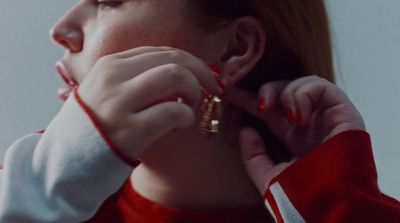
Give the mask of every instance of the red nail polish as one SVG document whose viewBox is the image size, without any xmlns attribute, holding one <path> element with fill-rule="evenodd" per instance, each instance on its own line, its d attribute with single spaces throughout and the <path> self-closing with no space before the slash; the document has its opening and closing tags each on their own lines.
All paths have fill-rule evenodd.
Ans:
<svg viewBox="0 0 400 223">
<path fill-rule="evenodd" d="M 210 64 L 208 65 L 211 70 L 215 73 L 219 75 L 220 73 L 221 75 L 221 70 L 219 66 L 215 64 Z"/>
<path fill-rule="evenodd" d="M 291 110 L 292 109 L 287 108 L 285 109 L 288 121 L 288 122 L 291 126 L 293 122 L 293 114 Z"/>
<path fill-rule="evenodd" d="M 223 83 L 219 78 L 218 76 L 221 74 L 221 70 L 219 66 L 215 64 L 208 64 L 208 66 L 213 73 L 214 75 L 214 77 L 221 92 L 223 92 L 224 91 L 226 86 Z"/>
<path fill-rule="evenodd" d="M 217 78 L 219 77 L 214 76 L 218 86 L 219 87 L 221 92 L 223 92 L 225 90 L 225 86 L 222 81 Z"/>
<path fill-rule="evenodd" d="M 261 97 L 258 102 L 258 111 L 260 112 L 264 112 L 266 107 L 266 103 L 265 98 Z"/>
<path fill-rule="evenodd" d="M 204 88 L 200 86 L 200 88 L 205 95 L 210 96 L 211 94 Z"/>
<path fill-rule="evenodd" d="M 303 119 L 302 121 L 302 115 L 299 109 L 297 109 L 296 112 L 296 121 L 298 124 L 302 124 Z"/>
</svg>

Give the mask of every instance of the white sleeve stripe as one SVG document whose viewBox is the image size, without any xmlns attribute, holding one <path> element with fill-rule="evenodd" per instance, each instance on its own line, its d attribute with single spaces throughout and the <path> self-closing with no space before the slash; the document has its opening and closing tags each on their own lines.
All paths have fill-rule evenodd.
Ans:
<svg viewBox="0 0 400 223">
<path fill-rule="evenodd" d="M 271 193 L 275 200 L 282 218 L 285 223 L 304 223 L 306 222 L 291 202 L 284 191 L 279 182 L 276 182 L 270 186 L 270 189 Z"/>
<path fill-rule="evenodd" d="M 267 209 L 268 209 L 270 213 L 273 217 L 275 222 L 277 223 L 278 222 L 276 217 L 268 201 L 266 199 L 265 201 L 265 205 Z"/>
<path fill-rule="evenodd" d="M 19 139 L 8 148 L 4 160 L 4 169 L 0 170 L 0 223 L 37 222 L 46 223 L 55 222 L 60 223 L 83 222 L 95 215 L 98 209 L 107 198 L 120 189 L 132 172 L 132 168 L 118 157 L 108 146 L 97 130 L 93 123 L 72 95 L 71 95 L 64 104 L 62 108 L 48 125 L 44 134 L 33 133 Z"/>
</svg>

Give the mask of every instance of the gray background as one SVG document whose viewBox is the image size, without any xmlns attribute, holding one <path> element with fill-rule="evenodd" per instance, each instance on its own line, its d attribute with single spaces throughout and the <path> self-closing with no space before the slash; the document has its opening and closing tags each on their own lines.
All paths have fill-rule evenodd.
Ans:
<svg viewBox="0 0 400 223">
<path fill-rule="evenodd" d="M 335 48 L 338 85 L 345 91 L 362 114 L 367 126 L 367 130 L 371 136 L 378 172 L 380 189 L 384 192 L 398 199 L 400 198 L 400 139 L 399 135 L 400 131 L 399 123 L 400 105 L 399 101 L 400 91 L 400 41 L 400 0 L 330 0 L 327 2 L 330 10 Z M 60 109 L 62 102 L 57 99 L 55 92 L 63 83 L 56 73 L 54 67 L 54 63 L 57 59 L 62 57 L 63 51 L 49 40 L 49 30 L 52 24 L 71 6 L 77 2 L 70 0 L 27 0 L 23 1 L 7 1 L 0 9 L 0 158 L 7 147 L 22 136 L 40 129 L 44 129 Z"/>
</svg>

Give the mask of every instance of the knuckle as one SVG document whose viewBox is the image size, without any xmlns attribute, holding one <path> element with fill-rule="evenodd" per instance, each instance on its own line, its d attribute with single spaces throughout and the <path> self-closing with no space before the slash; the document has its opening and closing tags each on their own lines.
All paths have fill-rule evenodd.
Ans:
<svg viewBox="0 0 400 223">
<path fill-rule="evenodd" d="M 294 95 L 294 99 L 297 103 L 296 104 L 300 107 L 304 108 L 308 106 L 311 101 L 312 103 L 312 99 L 309 96 L 307 91 L 304 89 L 300 89 L 296 91 Z"/>
<path fill-rule="evenodd" d="M 312 81 L 316 81 L 321 79 L 320 76 L 314 74 L 312 75 L 307 75 L 302 77 L 297 80 L 301 81 L 299 80 L 304 81 L 305 81 L 305 80 L 309 82 Z"/>
<path fill-rule="evenodd" d="M 180 51 L 173 50 L 171 50 L 167 52 L 168 57 L 173 61 L 176 62 L 183 62 L 184 58 L 182 54 L 183 53 L 178 52 Z"/>
<path fill-rule="evenodd" d="M 167 79 L 175 84 L 181 84 L 186 83 L 189 79 L 187 72 L 184 68 L 176 64 L 169 64 L 169 65 L 165 67 L 165 72 L 168 76 Z"/>
<path fill-rule="evenodd" d="M 171 105 L 167 107 L 166 111 L 166 115 L 171 119 L 169 120 L 179 120 L 184 114 L 184 112 L 181 106 L 176 106 L 178 105 L 171 104 Z"/>
<path fill-rule="evenodd" d="M 168 73 L 169 74 L 173 74 L 182 72 L 183 68 L 177 64 L 175 63 L 171 63 L 164 66 L 164 72 Z"/>
<path fill-rule="evenodd" d="M 311 78 L 311 79 L 316 81 L 320 81 L 322 83 L 327 84 L 332 83 L 325 78 L 318 75 L 313 75 L 309 77 Z"/>
<path fill-rule="evenodd" d="M 164 50 L 174 50 L 174 48 L 170 46 L 165 45 L 163 46 L 159 46 L 159 49 Z"/>
<path fill-rule="evenodd" d="M 177 126 L 181 127 L 185 127 L 189 126 L 194 118 L 193 112 L 191 112 L 191 108 L 186 105 L 178 103 L 171 103 L 170 106 L 168 106 L 166 113 L 168 120 L 174 120 Z"/>
<path fill-rule="evenodd" d="M 301 97 L 305 95 L 309 90 L 310 89 L 306 86 L 301 88 L 300 88 L 296 90 L 294 94 L 296 98 L 297 97 Z"/>
</svg>

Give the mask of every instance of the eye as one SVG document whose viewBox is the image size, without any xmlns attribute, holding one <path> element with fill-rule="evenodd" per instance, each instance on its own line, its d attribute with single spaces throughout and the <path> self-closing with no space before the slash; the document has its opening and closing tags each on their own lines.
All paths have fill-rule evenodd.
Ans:
<svg viewBox="0 0 400 223">
<path fill-rule="evenodd" d="M 101 8 L 116 8 L 122 5 L 123 3 L 123 1 L 119 0 L 120 1 L 114 0 L 96 0 L 95 3 L 95 4 Z"/>
</svg>

